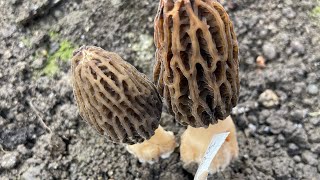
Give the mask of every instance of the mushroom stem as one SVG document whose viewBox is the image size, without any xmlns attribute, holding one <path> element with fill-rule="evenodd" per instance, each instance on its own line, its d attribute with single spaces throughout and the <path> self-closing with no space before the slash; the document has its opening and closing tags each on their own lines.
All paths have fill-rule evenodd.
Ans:
<svg viewBox="0 0 320 180">
<path fill-rule="evenodd" d="M 183 134 L 181 138 L 181 144 L 180 149 L 181 159 L 184 163 L 185 167 L 192 163 L 200 163 L 213 136 L 220 133 L 226 132 L 230 132 L 230 133 L 226 140 L 219 150 L 217 154 L 211 163 L 209 173 L 213 173 L 217 172 L 222 171 L 228 166 L 232 159 L 237 158 L 239 149 L 237 140 L 236 135 L 236 131 L 235 126 L 231 117 L 229 115 L 224 121 L 219 120 L 218 124 L 210 125 L 207 129 L 203 128 L 195 128 L 188 126 L 187 130 Z"/>
<path fill-rule="evenodd" d="M 155 134 L 148 140 L 143 141 L 145 142 L 135 144 L 133 145 L 127 145 L 127 150 L 132 154 L 139 159 L 139 161 L 143 163 L 147 162 L 151 164 L 158 160 L 160 158 L 158 157 L 164 158 L 168 158 L 174 150 L 177 145 L 173 132 L 169 131 L 166 131 L 159 125 L 158 129 L 156 129 Z"/>
</svg>

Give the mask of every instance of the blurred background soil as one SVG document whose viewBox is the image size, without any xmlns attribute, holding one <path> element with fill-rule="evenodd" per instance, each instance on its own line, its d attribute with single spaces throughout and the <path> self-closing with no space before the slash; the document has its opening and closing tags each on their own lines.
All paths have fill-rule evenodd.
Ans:
<svg viewBox="0 0 320 180">
<path fill-rule="evenodd" d="M 124 58 L 150 77 L 154 60 L 153 29 L 153 21 L 159 1 L 145 0 L 75 0 L 71 1 L 55 0 L 0 0 L 0 164 L 0 179 L 129 179 L 193 179 L 193 168 L 184 168 L 180 160 L 178 147 L 169 159 L 162 159 L 153 165 L 142 164 L 125 150 L 124 146 L 108 142 L 91 128 L 79 117 L 72 93 L 70 78 L 70 58 L 74 49 L 83 45 L 95 45 L 118 53 Z M 223 172 L 213 175 L 208 179 L 320 179 L 320 19 L 320 3 L 316 0 L 274 0 L 270 1 L 258 0 L 227 0 L 223 2 L 234 23 L 240 47 L 241 94 L 239 104 L 233 111 L 232 115 L 237 126 L 240 149 L 240 157 Z M 181 134 L 185 128 L 175 123 L 174 118 L 163 110 L 162 124 L 177 135 Z"/>
</svg>

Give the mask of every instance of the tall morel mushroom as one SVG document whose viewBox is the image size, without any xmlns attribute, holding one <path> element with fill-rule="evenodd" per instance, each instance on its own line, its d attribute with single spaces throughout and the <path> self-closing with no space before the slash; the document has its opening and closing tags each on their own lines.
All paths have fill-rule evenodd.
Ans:
<svg viewBox="0 0 320 180">
<path fill-rule="evenodd" d="M 154 80 L 160 93 L 166 100 L 170 109 L 175 115 L 176 119 L 183 124 L 187 124 L 193 127 L 207 127 L 211 124 L 216 124 L 218 119 L 224 119 L 229 115 L 231 110 L 237 103 L 239 92 L 238 63 L 238 46 L 233 27 L 228 15 L 221 5 L 216 0 L 161 0 L 160 3 L 158 13 L 155 19 L 155 43 L 157 48 L 156 57 L 156 63 L 154 69 Z"/>
<path fill-rule="evenodd" d="M 211 168 L 211 172 L 215 172 L 221 170 L 229 164 L 230 160 L 238 155 L 238 146 L 236 138 L 235 127 L 231 117 L 228 117 L 232 109 L 237 103 L 239 94 L 238 57 L 238 45 L 232 23 L 227 13 L 221 5 L 216 0 L 160 0 L 159 9 L 154 23 L 155 28 L 156 62 L 154 69 L 154 80 L 159 92 L 167 102 L 169 110 L 175 115 L 175 119 L 181 123 L 189 126 L 182 136 L 180 149 L 181 155 L 181 159 L 187 164 L 194 162 L 199 163 L 204 154 L 210 140 L 213 135 L 218 133 L 227 131 L 231 132 L 228 138 L 213 161 Z"/>
</svg>

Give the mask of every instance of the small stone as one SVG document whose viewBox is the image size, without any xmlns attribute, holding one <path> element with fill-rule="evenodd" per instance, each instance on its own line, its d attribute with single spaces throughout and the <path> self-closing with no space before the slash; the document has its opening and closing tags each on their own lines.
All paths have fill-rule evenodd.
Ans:
<svg viewBox="0 0 320 180">
<path fill-rule="evenodd" d="M 120 6 L 122 2 L 121 0 L 111 0 L 111 4 L 115 7 L 116 7 L 116 8 Z"/>
<path fill-rule="evenodd" d="M 272 169 L 270 168 L 272 165 L 272 161 L 268 159 L 265 158 L 265 159 L 261 157 L 257 157 L 257 159 L 255 161 L 255 166 L 258 170 L 263 172 L 267 174 L 272 174 Z"/>
<path fill-rule="evenodd" d="M 258 56 L 256 60 L 256 63 L 257 67 L 261 68 L 265 68 L 266 66 L 265 62 L 265 58 L 262 56 Z"/>
<path fill-rule="evenodd" d="M 269 116 L 271 117 L 267 118 L 266 122 L 270 125 L 270 132 L 274 134 L 278 134 L 282 132 L 285 129 L 286 125 L 286 120 L 278 116 Z"/>
<path fill-rule="evenodd" d="M 314 129 L 310 130 L 309 132 L 308 130 L 309 136 L 309 141 L 315 143 L 320 143 L 320 138 L 319 134 L 320 130 L 320 127 L 314 127 Z"/>
<path fill-rule="evenodd" d="M 286 141 L 285 137 L 281 134 L 279 134 L 277 138 L 278 143 L 280 143 L 282 145 L 286 145 Z"/>
<path fill-rule="evenodd" d="M 316 126 L 320 125 L 320 118 L 311 118 L 310 121 L 312 125 Z"/>
<path fill-rule="evenodd" d="M 62 1 L 60 0 L 49 1 L 47 0 L 43 0 L 39 1 L 32 1 L 33 6 L 28 6 L 25 4 L 23 4 L 23 9 L 18 15 L 16 18 L 16 22 L 22 25 L 25 25 L 33 20 L 37 17 L 41 16 L 45 14 L 53 7 L 58 3 Z"/>
<path fill-rule="evenodd" d="M 297 41 L 292 41 L 291 44 L 291 46 L 294 52 L 298 52 L 301 56 L 302 55 L 305 53 L 305 48 L 303 44 L 301 42 Z"/>
<path fill-rule="evenodd" d="M 16 166 L 17 162 L 18 162 L 18 158 L 19 154 L 16 152 L 11 152 L 6 154 L 2 157 L 1 162 L 1 167 L 5 169 L 11 169 Z"/>
<path fill-rule="evenodd" d="M 40 50 L 41 55 L 44 56 L 48 56 L 48 51 L 45 49 L 41 49 L 43 50 Z"/>
<path fill-rule="evenodd" d="M 52 148 L 50 148 L 53 154 L 60 154 L 64 153 L 65 149 L 66 151 L 66 146 L 63 140 L 60 136 L 56 135 L 52 135 L 50 138 L 50 147 Z"/>
<path fill-rule="evenodd" d="M 259 37 L 266 37 L 268 34 L 268 30 L 266 29 L 261 29 L 259 32 Z"/>
<path fill-rule="evenodd" d="M 115 173 L 113 171 L 109 171 L 107 172 L 109 176 L 111 176 Z"/>
<path fill-rule="evenodd" d="M 17 5 L 23 1 L 21 0 L 12 0 L 9 2 L 13 5 Z"/>
<path fill-rule="evenodd" d="M 308 140 L 308 136 L 305 130 L 297 124 L 294 124 L 290 121 L 289 120 L 286 124 L 285 128 L 284 128 L 282 133 L 284 134 L 287 140 L 287 141 L 295 143 L 295 144 L 301 148 L 307 148 L 309 145 Z"/>
<path fill-rule="evenodd" d="M 15 67 L 17 72 L 24 72 L 27 68 L 27 63 L 25 62 L 18 62 Z"/>
<path fill-rule="evenodd" d="M 301 157 L 297 155 L 293 157 L 293 160 L 298 163 L 301 162 Z"/>
<path fill-rule="evenodd" d="M 319 155 L 320 155 L 320 144 L 313 144 L 311 148 L 311 151 Z"/>
<path fill-rule="evenodd" d="M 7 122 L 4 118 L 3 119 L 1 115 L 0 118 L 0 127 L 1 129 L 3 125 L 4 126 Z"/>
<path fill-rule="evenodd" d="M 43 169 L 39 166 L 34 166 L 36 167 L 30 167 L 24 172 L 23 173 L 21 176 L 21 179 L 24 180 L 31 180 L 39 178 L 39 177 L 41 174 L 41 169 Z"/>
<path fill-rule="evenodd" d="M 317 171 L 317 167 L 314 167 L 310 165 L 307 165 L 303 166 L 303 177 L 305 177 L 301 179 L 319 180 L 320 178 L 320 176 L 318 172 Z"/>
<path fill-rule="evenodd" d="M 295 109 L 291 111 L 290 114 L 290 119 L 294 122 L 300 123 L 303 122 L 304 119 L 306 118 L 308 111 L 304 109 L 305 110 Z"/>
<path fill-rule="evenodd" d="M 264 107 L 271 108 L 275 106 L 279 105 L 279 98 L 275 93 L 274 91 L 267 89 L 269 90 L 264 91 L 259 97 L 258 102 L 262 104 Z"/>
<path fill-rule="evenodd" d="M 257 129 L 257 127 L 255 125 L 251 124 L 248 125 L 248 126 L 251 131 L 251 132 L 255 132 Z"/>
<path fill-rule="evenodd" d="M 309 86 L 308 84 L 307 91 L 310 95 L 318 95 L 319 91 L 319 87 L 318 89 L 317 85 L 313 84 L 310 84 Z"/>
<path fill-rule="evenodd" d="M 18 145 L 17 147 L 17 151 L 21 154 L 23 155 L 27 154 L 29 150 L 23 145 Z"/>
<path fill-rule="evenodd" d="M 288 147 L 288 153 L 291 155 L 295 155 L 299 153 L 299 148 L 296 144 L 292 143 L 290 143 Z"/>
<path fill-rule="evenodd" d="M 294 94 L 298 94 L 302 93 L 302 92 L 306 85 L 304 82 L 297 82 L 299 83 L 295 83 L 294 88 L 292 90 L 293 95 Z"/>
<path fill-rule="evenodd" d="M 290 172 L 288 172 L 288 166 L 289 168 L 290 164 L 295 163 L 290 159 L 289 161 L 287 158 L 283 157 L 277 157 L 272 159 L 272 166 L 269 168 L 273 168 L 272 169 L 277 180 L 278 179 L 289 179 Z"/>
<path fill-rule="evenodd" d="M 292 8 L 288 7 L 283 9 L 283 13 L 287 18 L 291 19 L 295 17 L 296 15 L 296 13 Z"/>
<path fill-rule="evenodd" d="M 43 58 L 38 58 L 34 60 L 31 65 L 33 67 L 36 69 L 40 69 L 44 67 L 45 63 L 45 59 Z"/>
<path fill-rule="evenodd" d="M 59 20 L 59 24 L 62 26 L 66 26 L 71 27 L 68 30 L 68 32 L 74 31 L 78 24 L 82 22 L 83 22 L 85 15 L 87 15 L 87 11 L 83 11 L 77 10 L 79 11 L 74 11 L 65 15 L 64 17 Z"/>
<path fill-rule="evenodd" d="M 239 115 L 237 118 L 236 123 L 237 121 L 237 125 L 240 129 L 244 129 L 248 127 L 248 121 L 245 115 Z"/>
<path fill-rule="evenodd" d="M 268 60 L 273 59 L 276 57 L 277 53 L 275 48 L 273 44 L 269 43 L 265 43 L 262 48 L 263 52 L 263 53 Z"/>
<path fill-rule="evenodd" d="M 63 12 L 60 10 L 55 10 L 53 13 L 53 15 L 57 18 L 61 18 L 63 16 Z"/>
<path fill-rule="evenodd" d="M 4 59 L 8 59 L 12 57 L 12 54 L 10 50 L 6 50 L 5 52 L 4 50 L 4 53 L 2 57 Z"/>
<path fill-rule="evenodd" d="M 34 35 L 31 39 L 31 44 L 34 45 L 38 46 L 39 45 L 44 42 L 48 39 L 48 35 L 44 32 L 40 31 L 36 31 Z"/>
<path fill-rule="evenodd" d="M 0 36 L 4 37 L 2 38 L 7 38 L 11 36 L 12 36 L 12 35 L 17 29 L 18 28 L 14 25 L 12 24 L 7 23 L 9 24 L 2 24 L 2 28 L 0 28 Z"/>
<path fill-rule="evenodd" d="M 17 122 L 21 122 L 25 121 L 25 116 L 26 118 L 25 114 L 21 113 L 20 113 L 16 115 L 16 118 Z"/>
<path fill-rule="evenodd" d="M 307 164 L 312 165 L 316 165 L 318 164 L 317 157 L 317 156 L 309 151 L 305 151 L 304 153 L 303 151 L 301 158 L 302 156 L 302 161 Z"/>
</svg>

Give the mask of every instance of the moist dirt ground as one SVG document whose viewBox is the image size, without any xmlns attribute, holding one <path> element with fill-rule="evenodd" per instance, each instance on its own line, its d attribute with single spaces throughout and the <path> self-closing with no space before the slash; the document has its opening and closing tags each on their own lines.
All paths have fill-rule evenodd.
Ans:
<svg viewBox="0 0 320 180">
<path fill-rule="evenodd" d="M 153 30 L 153 21 L 158 5 L 158 1 L 150 0 L 79 0 L 70 1 L 54 0 L 0 0 L 0 176 L 0 180 L 15 179 L 158 179 L 166 180 L 193 179 L 194 168 L 184 168 L 179 155 L 179 148 L 169 157 L 151 165 L 141 163 L 126 151 L 124 146 L 108 142 L 91 128 L 79 117 L 73 96 L 70 79 L 70 64 L 68 60 L 74 49 L 83 45 L 95 45 L 118 53 L 126 60 L 151 77 L 154 59 Z M 240 53 L 241 92 L 238 106 L 233 110 L 232 116 L 237 126 L 240 155 L 225 171 L 210 176 L 209 179 L 320 179 L 320 37 L 319 20 L 320 9 L 318 0 L 274 0 L 270 1 L 256 0 L 227 0 L 223 3 L 233 21 L 238 38 Z M 185 128 L 176 123 L 173 117 L 164 110 L 161 122 L 165 128 L 171 130 L 179 137 Z"/>
</svg>

